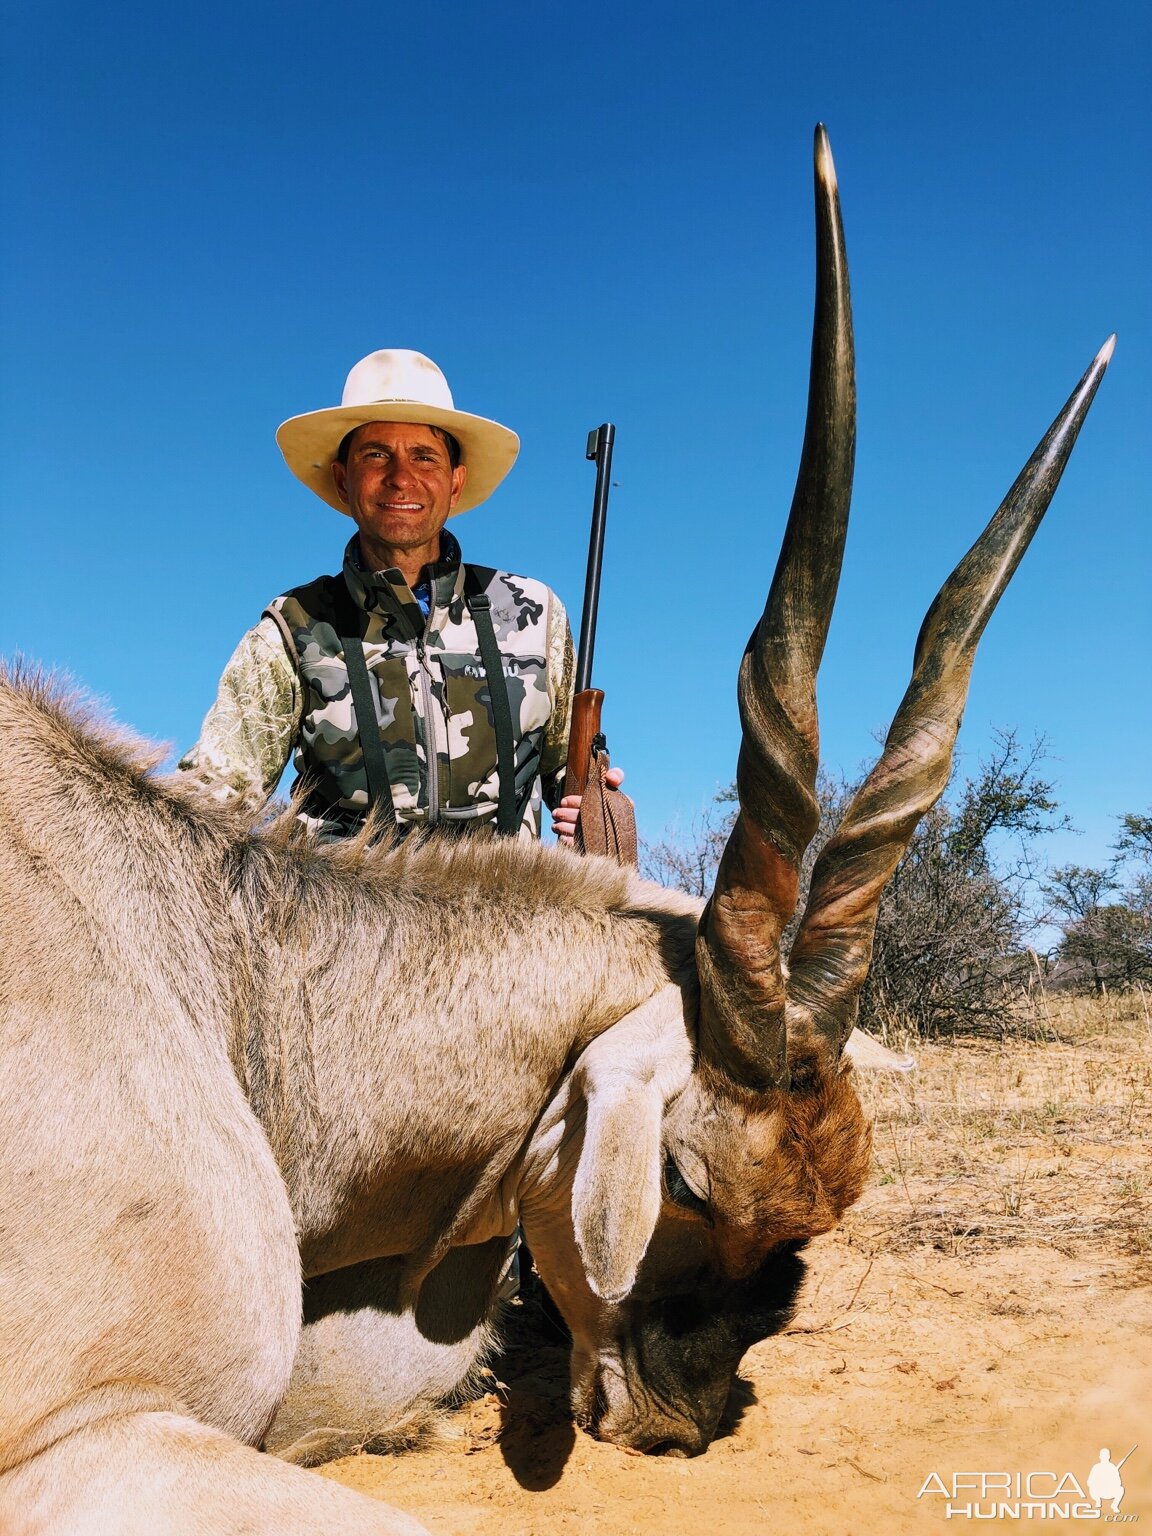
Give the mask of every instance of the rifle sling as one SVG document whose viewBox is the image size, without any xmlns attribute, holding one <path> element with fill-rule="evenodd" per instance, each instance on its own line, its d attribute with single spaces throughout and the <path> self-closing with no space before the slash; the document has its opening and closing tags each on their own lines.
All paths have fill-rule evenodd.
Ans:
<svg viewBox="0 0 1152 1536">
<path fill-rule="evenodd" d="M 485 589 L 495 573 L 487 568 L 465 565 L 465 598 L 477 631 L 480 654 L 490 698 L 497 749 L 498 794 L 496 828 L 498 835 L 515 836 L 519 828 L 520 812 L 516 796 L 514 738 L 507 682 L 491 616 L 491 602 Z"/>
<path fill-rule="evenodd" d="M 383 747 L 379 734 L 378 717 L 365 658 L 362 640 L 359 636 L 341 637 L 367 783 L 368 809 L 378 808 L 381 818 L 385 824 L 397 825 Z"/>
<path fill-rule="evenodd" d="M 608 788 L 606 778 L 610 763 L 603 735 L 596 735 L 591 746 L 589 767 L 575 830 L 575 844 L 578 851 L 608 856 L 623 866 L 637 866 L 638 852 L 634 804 L 622 791 Z"/>
<path fill-rule="evenodd" d="M 341 646 L 348 675 L 357 735 L 360 742 L 366 781 L 368 803 L 367 814 L 377 807 L 382 825 L 396 829 L 397 823 L 383 747 L 379 732 L 379 717 L 372 689 L 363 646 L 362 631 L 366 624 L 366 616 L 354 599 L 345 581 L 341 581 L 337 602 L 337 613 Z"/>
</svg>

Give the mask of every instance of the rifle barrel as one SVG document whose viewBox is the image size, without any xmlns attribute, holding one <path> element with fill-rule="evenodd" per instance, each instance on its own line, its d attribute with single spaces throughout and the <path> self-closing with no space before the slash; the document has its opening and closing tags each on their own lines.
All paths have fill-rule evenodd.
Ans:
<svg viewBox="0 0 1152 1536">
<path fill-rule="evenodd" d="M 597 466 L 588 561 L 575 684 L 575 692 L 582 692 L 590 688 L 602 562 L 607 505 L 610 483 L 612 452 L 615 428 L 613 424 L 606 423 L 589 433 L 586 455 L 588 460 L 594 460 Z"/>
</svg>

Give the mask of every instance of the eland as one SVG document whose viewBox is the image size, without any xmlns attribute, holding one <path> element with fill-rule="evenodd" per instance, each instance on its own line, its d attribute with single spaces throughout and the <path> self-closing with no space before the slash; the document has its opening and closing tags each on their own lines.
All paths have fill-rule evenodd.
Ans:
<svg viewBox="0 0 1152 1536">
<path fill-rule="evenodd" d="M 798 901 L 802 856 L 817 827 L 815 682 L 840 574 L 853 471 L 855 386 L 847 271 L 832 158 L 822 128 L 816 139 L 817 291 L 808 415 L 798 483 L 770 594 L 740 667 L 739 813 L 705 907 L 602 862 L 525 844 L 437 839 L 316 845 L 288 812 L 268 827 L 210 802 L 37 676 L 13 669 L 0 685 L 0 1232 L 0 1528 L 13 1536 L 418 1531 L 411 1519 L 289 1464 L 407 1439 L 469 1378 L 492 1344 L 502 1266 L 518 1222 L 571 1333 L 573 1411 L 592 1433 L 633 1449 L 697 1454 L 714 1435 L 742 1353 L 784 1325 L 798 1298 L 805 1244 L 834 1225 L 865 1186 L 871 1145 L 847 1053 L 882 892 L 919 820 L 945 789 L 977 641 L 1047 507 L 1113 349 L 1104 346 L 986 529 L 941 590 L 921 628 L 910 682 L 879 759 L 819 857 L 787 965 L 780 939 Z"/>
</svg>

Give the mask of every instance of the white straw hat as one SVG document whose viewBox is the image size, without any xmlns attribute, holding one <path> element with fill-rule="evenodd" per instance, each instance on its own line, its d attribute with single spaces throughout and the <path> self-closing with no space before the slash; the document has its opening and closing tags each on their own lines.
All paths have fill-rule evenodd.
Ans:
<svg viewBox="0 0 1152 1536">
<path fill-rule="evenodd" d="M 287 465 L 297 477 L 329 505 L 349 516 L 349 509 L 337 494 L 330 469 L 344 437 L 357 427 L 373 421 L 417 423 L 443 428 L 458 440 L 468 476 L 453 516 L 484 502 L 510 470 L 520 449 L 518 435 L 494 421 L 456 410 L 446 378 L 434 362 L 418 352 L 402 349 L 376 350 L 356 364 L 348 374 L 341 405 L 289 418 L 275 434 Z"/>
</svg>

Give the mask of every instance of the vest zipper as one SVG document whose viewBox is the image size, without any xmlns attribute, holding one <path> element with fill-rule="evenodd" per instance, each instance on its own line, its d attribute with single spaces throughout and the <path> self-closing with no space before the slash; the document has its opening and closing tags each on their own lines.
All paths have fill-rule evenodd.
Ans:
<svg viewBox="0 0 1152 1536">
<path fill-rule="evenodd" d="M 426 750 L 429 755 L 426 771 L 428 790 L 427 822 L 429 826 L 438 824 L 440 817 L 438 748 L 434 702 L 431 691 L 424 636 L 417 639 L 416 644 L 426 735 Z M 431 623 L 432 609 L 427 623 Z"/>
</svg>

